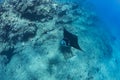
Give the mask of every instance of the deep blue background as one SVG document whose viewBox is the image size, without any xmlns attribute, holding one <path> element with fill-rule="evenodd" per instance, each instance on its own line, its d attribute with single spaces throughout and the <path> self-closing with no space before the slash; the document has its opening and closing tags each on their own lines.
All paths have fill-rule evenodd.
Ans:
<svg viewBox="0 0 120 80">
<path fill-rule="evenodd" d="M 88 0 L 90 3 L 94 4 L 95 8 L 95 10 L 97 13 L 97 14 L 100 18 L 102 20 L 108 25 L 108 29 L 110 29 L 115 36 L 120 39 L 120 0 Z"/>
</svg>

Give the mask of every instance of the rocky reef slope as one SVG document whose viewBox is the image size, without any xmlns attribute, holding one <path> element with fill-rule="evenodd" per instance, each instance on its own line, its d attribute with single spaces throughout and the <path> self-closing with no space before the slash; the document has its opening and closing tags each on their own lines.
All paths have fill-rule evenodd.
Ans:
<svg viewBox="0 0 120 80">
<path fill-rule="evenodd" d="M 108 77 L 109 73 L 109 71 L 106 64 L 105 66 L 104 63 L 105 62 L 109 63 L 107 65 L 111 64 L 110 60 L 112 59 L 112 51 L 111 42 L 110 42 L 112 38 L 100 27 L 105 27 L 99 20 L 95 14 L 95 13 L 88 10 L 82 6 L 79 5 L 74 3 L 62 3 L 62 4 L 55 2 L 51 0 L 6 0 L 0 7 L 0 61 L 0 79 L 5 80 L 113 80 Z M 70 32 L 78 36 L 78 41 L 80 46 L 82 47 L 83 51 L 80 51 L 74 48 L 70 48 L 74 56 L 70 58 L 66 59 L 65 58 L 63 54 L 59 49 L 60 45 L 60 41 L 62 40 L 63 36 L 63 28 L 65 28 Z"/>
</svg>

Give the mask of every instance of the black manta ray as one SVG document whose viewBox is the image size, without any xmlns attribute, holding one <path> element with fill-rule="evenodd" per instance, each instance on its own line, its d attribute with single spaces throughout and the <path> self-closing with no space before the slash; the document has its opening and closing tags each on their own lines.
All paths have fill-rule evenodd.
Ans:
<svg viewBox="0 0 120 80">
<path fill-rule="evenodd" d="M 79 50 L 83 51 L 80 47 L 78 43 L 78 37 L 75 35 L 69 32 L 64 28 L 63 31 L 63 36 L 64 36 L 60 43 L 61 45 L 60 46 L 60 50 L 63 54 L 66 59 L 69 58 L 70 58 L 75 55 L 72 54 L 71 47 L 72 47 Z"/>
<path fill-rule="evenodd" d="M 78 42 L 78 37 L 75 35 L 69 32 L 64 28 L 63 33 L 64 36 L 61 42 L 62 45 L 68 47 L 73 47 L 79 50 L 82 50 L 79 45 Z"/>
</svg>

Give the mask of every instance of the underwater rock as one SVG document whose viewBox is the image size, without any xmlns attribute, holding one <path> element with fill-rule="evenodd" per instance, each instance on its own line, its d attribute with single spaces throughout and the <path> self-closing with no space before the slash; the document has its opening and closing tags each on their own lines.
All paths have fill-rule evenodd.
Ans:
<svg viewBox="0 0 120 80">
<path fill-rule="evenodd" d="M 32 23 L 29 23 L 25 25 L 20 26 L 22 25 L 15 25 L 11 31 L 12 31 L 10 36 L 9 36 L 11 40 L 15 41 L 19 40 L 17 41 L 26 41 L 30 38 L 34 37 L 36 35 L 37 29 L 36 25 Z M 19 28 L 16 27 L 19 26 Z M 12 34 L 13 32 L 13 36 Z"/>
<path fill-rule="evenodd" d="M 31 1 L 27 0 L 23 1 L 25 0 L 12 0 L 7 3 L 12 6 L 13 10 L 18 12 L 19 15 L 21 15 L 21 17 L 27 19 L 31 21 L 41 21 L 42 19 L 51 20 L 54 14 L 55 15 L 56 15 L 56 11 L 57 11 L 53 4 L 56 4 L 54 3 L 50 0 L 36 0 L 38 1 L 30 0 Z"/>
<path fill-rule="evenodd" d="M 3 26 L 1 26 L 2 31 L 0 32 L 3 34 L 0 35 L 2 40 L 6 42 L 7 41 L 9 41 L 15 43 L 19 41 L 26 41 L 30 38 L 34 36 L 35 36 L 37 29 L 37 27 L 32 23 L 25 24 L 21 25 L 23 23 L 19 24 L 10 24 L 9 26 L 9 22 L 8 24 L 3 24 Z"/>
<path fill-rule="evenodd" d="M 62 11 L 58 13 L 58 17 L 62 17 L 62 16 L 66 15 L 66 11 Z"/>
<path fill-rule="evenodd" d="M 9 63 L 11 59 L 14 55 L 14 46 L 10 45 L 8 44 L 10 43 L 1 43 L 0 56 L 5 56 L 7 58 L 7 62 L 5 64 Z"/>
<path fill-rule="evenodd" d="M 0 3 L 0 17 L 6 10 Z"/>
</svg>

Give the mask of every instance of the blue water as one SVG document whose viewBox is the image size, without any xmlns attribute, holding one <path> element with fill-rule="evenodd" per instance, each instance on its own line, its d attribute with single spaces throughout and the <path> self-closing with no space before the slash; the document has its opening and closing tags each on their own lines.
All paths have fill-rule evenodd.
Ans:
<svg viewBox="0 0 120 80">
<path fill-rule="evenodd" d="M 62 2 L 66 1 L 69 2 L 76 2 L 81 5 L 82 2 L 82 5 L 87 6 L 85 7 L 95 12 L 101 21 L 107 25 L 102 28 L 104 29 L 105 27 L 106 32 L 109 32 L 109 30 L 111 34 L 110 35 L 112 34 L 113 35 L 115 40 L 113 41 L 111 42 L 113 42 L 112 46 L 113 50 L 113 63 L 110 63 L 111 65 L 106 64 L 109 62 L 105 63 L 111 73 L 110 72 L 109 77 L 112 77 L 111 80 L 120 80 L 120 67 L 119 69 L 120 65 L 120 0 L 59 0 Z M 99 80 L 105 80 L 105 78 L 101 79 Z"/>
<path fill-rule="evenodd" d="M 82 3 L 87 8 L 95 12 L 99 18 L 100 20 L 104 22 L 106 26 L 101 27 L 104 29 L 104 27 L 107 33 L 107 31 L 110 32 L 110 36 L 111 34 L 114 38 L 114 40 L 112 44 L 113 52 L 113 56 L 112 54 L 113 58 L 112 57 L 113 61 L 111 59 L 111 62 L 107 62 L 106 65 L 106 66 L 108 65 L 108 68 L 106 69 L 110 69 L 107 71 L 111 71 L 110 74 L 111 72 L 110 76 L 115 77 L 117 77 L 112 79 L 116 80 L 120 80 L 120 67 L 119 69 L 120 65 L 120 0 L 82 0 L 84 1 L 80 0 L 59 0 L 61 2 L 76 2 L 81 5 Z M 100 79 L 95 79 L 98 80 L 105 80 L 104 77 Z M 107 63 L 111 64 L 111 66 L 109 65 Z M 2 1 L 0 0 L 0 4 Z M 57 1 L 59 1 L 57 0 L 55 0 Z M 89 2 L 89 6 L 88 4 Z M 102 69 L 104 69 L 103 67 Z M 99 72 L 98 74 L 100 74 Z M 72 80 L 71 78 L 70 80 Z M 117 65 L 114 65 L 115 64 Z M 115 74 L 116 73 L 118 74 Z"/>
<path fill-rule="evenodd" d="M 4 2 L 2 1 L 4 0 L 0 0 L 0 3 Z"/>
<path fill-rule="evenodd" d="M 107 28 L 110 29 L 110 30 L 114 35 L 115 36 L 120 39 L 120 35 L 119 37 L 120 31 L 120 0 L 57 0 L 55 1 L 66 2 L 72 2 L 70 3 L 75 2 L 76 2 L 81 5 L 81 3 L 84 3 L 84 6 L 88 6 L 89 9 L 91 4 L 92 5 L 91 8 L 92 6 L 95 12 L 96 12 L 98 17 L 108 25 Z"/>
<path fill-rule="evenodd" d="M 116 39 L 113 45 L 112 45 L 114 52 L 113 50 L 113 55 L 116 60 L 117 58 L 118 63 L 118 67 L 119 67 L 120 67 L 120 0 L 87 0 L 94 5 L 94 9 L 97 14 L 101 20 L 105 22 L 106 25 L 107 23 L 107 29 L 111 31 L 109 32 L 111 32 L 113 36 L 115 36 Z M 114 71 L 116 72 L 114 73 L 120 74 L 119 72 L 120 68 L 118 70 L 118 68 Z M 119 80 L 119 79 L 120 78 L 116 79 Z M 120 76 L 115 76 L 118 77 Z"/>
<path fill-rule="evenodd" d="M 108 25 L 107 28 L 112 34 L 113 35 L 114 35 L 116 39 L 113 45 L 113 50 L 114 48 L 113 56 L 119 61 L 118 64 L 119 62 L 118 68 L 120 65 L 120 0 L 88 0 L 89 2 L 93 4 L 95 8 L 94 7 L 95 11 L 101 20 L 103 20 L 105 23 L 106 24 Z"/>
<path fill-rule="evenodd" d="M 87 0 L 90 2 L 93 4 L 94 4 L 95 8 L 95 10 L 100 18 L 107 24 L 109 29 L 110 29 L 112 33 L 114 33 L 115 36 L 119 38 L 120 38 L 119 33 L 120 35 L 120 0 Z"/>
<path fill-rule="evenodd" d="M 116 38 L 115 47 L 115 49 L 117 49 L 116 53 L 119 53 L 115 56 L 120 56 L 120 0 L 88 0 L 89 2 L 93 4 L 95 8 L 94 7 L 95 11 L 101 20 L 103 20 L 108 26 L 107 27 Z"/>
</svg>

